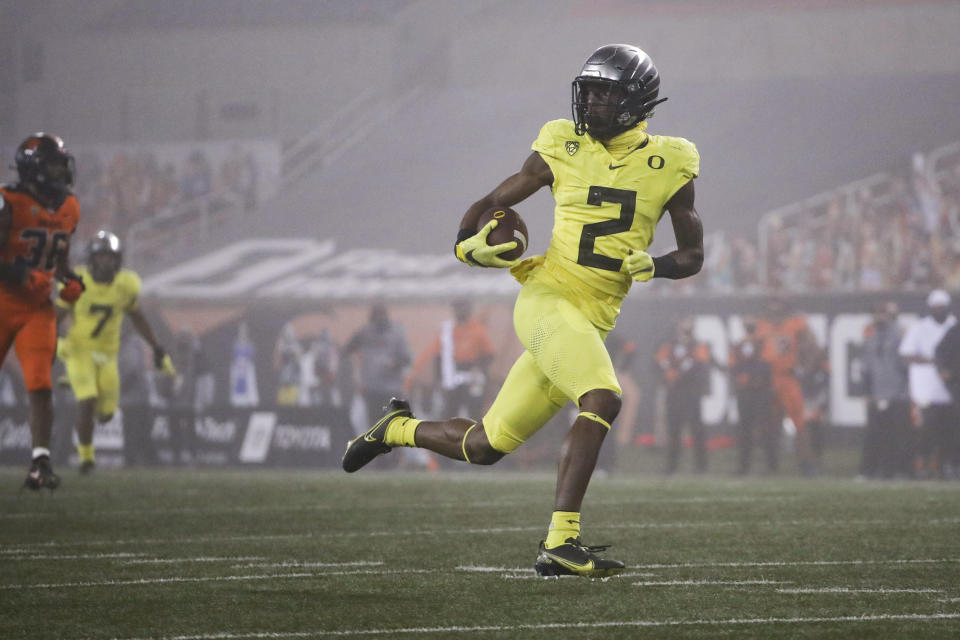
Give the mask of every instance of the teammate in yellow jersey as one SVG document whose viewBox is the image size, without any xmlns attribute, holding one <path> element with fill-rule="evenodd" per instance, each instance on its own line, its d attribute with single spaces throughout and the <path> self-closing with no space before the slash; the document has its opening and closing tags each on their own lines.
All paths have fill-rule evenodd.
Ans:
<svg viewBox="0 0 960 640">
<path fill-rule="evenodd" d="M 138 302 L 141 286 L 140 278 L 134 271 L 122 268 L 122 254 L 119 238 L 110 232 L 100 231 L 90 243 L 88 249 L 88 268 L 80 267 L 76 271 L 83 279 L 86 289 L 72 305 L 58 300 L 58 314 L 62 317 L 72 313 L 73 321 L 66 337 L 60 340 L 58 354 L 66 365 L 67 377 L 78 403 L 77 434 L 81 473 L 88 473 L 94 468 L 95 460 L 93 442 L 94 420 L 109 422 L 118 406 L 120 387 L 117 359 L 120 345 L 120 331 L 124 315 L 129 316 L 135 328 L 152 348 L 156 367 L 171 375 L 175 375 L 174 365 L 157 340 L 151 326 L 139 308 Z"/>
<path fill-rule="evenodd" d="M 555 120 L 544 125 L 521 169 L 468 208 L 462 220 L 455 249 L 458 258 L 472 266 L 508 268 L 523 285 L 514 307 L 514 327 L 525 350 L 512 368 L 491 408 L 481 421 L 459 418 L 433 422 L 415 420 L 406 401 L 393 399 L 384 416 L 365 433 L 348 444 L 342 467 L 351 473 L 394 446 L 416 446 L 475 464 L 493 464 L 527 440 L 571 399 L 580 409 L 561 450 L 554 510 L 546 538 L 540 545 L 534 569 L 542 576 L 571 575 L 602 577 L 622 572 L 624 563 L 598 555 L 604 548 L 583 545 L 580 535 L 580 508 L 603 441 L 619 411 L 621 391 L 604 340 L 619 314 L 621 302 L 635 280 L 643 283 L 654 277 L 677 279 L 697 274 L 703 262 L 702 226 L 694 205 L 693 179 L 699 174 L 699 156 L 694 145 L 686 139 L 648 134 L 645 126 L 658 100 L 660 78 L 651 58 L 637 47 L 619 44 L 603 46 L 592 54 L 573 83 L 573 120 Z M 494 222 L 475 232 L 480 214 L 493 206 L 513 206 L 548 185 L 556 201 L 553 235 L 547 253 L 516 263 L 496 257 L 517 243 L 488 247 L 485 239 Z M 651 257 L 646 251 L 662 213 L 669 212 L 678 248 L 663 256 Z"/>
</svg>

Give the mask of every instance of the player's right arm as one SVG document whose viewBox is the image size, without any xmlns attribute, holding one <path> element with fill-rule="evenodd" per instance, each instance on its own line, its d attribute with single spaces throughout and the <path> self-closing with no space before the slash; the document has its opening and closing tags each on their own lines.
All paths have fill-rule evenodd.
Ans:
<svg viewBox="0 0 960 640">
<path fill-rule="evenodd" d="M 461 221 L 455 249 L 458 258 L 466 262 L 463 256 L 470 253 L 475 262 L 483 266 L 510 267 L 515 261 L 503 260 L 495 256 L 501 252 L 515 247 L 515 242 L 491 247 L 486 246 L 486 237 L 496 224 L 492 221 L 478 233 L 476 226 L 481 215 L 487 210 L 493 207 L 507 207 L 512 206 L 526 199 L 541 188 L 552 184 L 554 179 L 553 172 L 538 152 L 532 152 L 527 158 L 519 172 L 508 177 L 489 193 L 469 207 Z"/>
</svg>

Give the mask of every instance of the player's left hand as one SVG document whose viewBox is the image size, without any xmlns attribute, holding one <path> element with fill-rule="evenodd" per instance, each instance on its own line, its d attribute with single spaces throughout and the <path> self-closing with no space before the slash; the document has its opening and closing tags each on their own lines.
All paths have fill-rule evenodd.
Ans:
<svg viewBox="0 0 960 640">
<path fill-rule="evenodd" d="M 487 237 L 498 224 L 498 220 L 490 220 L 480 231 L 457 244 L 455 248 L 456 258 L 470 266 L 476 266 L 502 268 L 509 268 L 518 263 L 520 259 L 508 260 L 499 257 L 500 253 L 514 249 L 519 244 L 515 241 L 492 246 L 487 245 Z"/>
<path fill-rule="evenodd" d="M 645 251 L 638 251 L 630 250 L 621 267 L 621 271 L 628 273 L 635 281 L 642 282 L 648 281 L 654 277 L 654 263 L 652 257 Z"/>
<path fill-rule="evenodd" d="M 59 292 L 59 296 L 64 302 L 71 303 L 76 302 L 85 290 L 85 286 L 81 277 L 73 275 L 71 275 L 66 278 L 62 287 Z"/>
</svg>

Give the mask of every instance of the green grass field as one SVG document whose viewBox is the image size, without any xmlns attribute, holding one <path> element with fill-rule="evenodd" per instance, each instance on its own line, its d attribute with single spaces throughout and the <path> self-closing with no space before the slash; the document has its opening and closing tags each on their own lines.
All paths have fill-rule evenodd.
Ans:
<svg viewBox="0 0 960 640">
<path fill-rule="evenodd" d="M 16 494 L 23 469 L 0 469 L 0 542 L 0 638 L 197 639 L 370 637 L 431 638 L 960 638 L 960 482 L 865 482 L 837 479 L 691 477 L 615 476 L 593 480 L 583 515 L 587 544 L 613 543 L 610 555 L 628 563 L 627 573 L 605 581 L 536 578 L 531 567 L 552 508 L 553 475 L 486 471 L 425 473 L 363 471 L 353 476 L 335 472 L 101 470 L 86 479 L 63 467 L 64 486 L 53 495 Z"/>
</svg>

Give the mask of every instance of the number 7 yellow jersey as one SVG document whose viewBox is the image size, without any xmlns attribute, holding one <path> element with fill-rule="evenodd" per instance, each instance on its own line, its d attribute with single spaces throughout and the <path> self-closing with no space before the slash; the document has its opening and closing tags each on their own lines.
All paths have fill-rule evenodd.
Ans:
<svg viewBox="0 0 960 640">
<path fill-rule="evenodd" d="M 86 267 L 78 267 L 75 272 L 83 278 L 85 290 L 76 303 L 70 305 L 58 299 L 57 305 L 73 309 L 73 323 L 66 337 L 69 349 L 73 351 L 98 352 L 114 356 L 119 350 L 121 326 L 125 312 L 137 309 L 141 285 L 140 277 L 131 270 L 121 269 L 111 283 L 99 283 L 94 280 Z"/>
<path fill-rule="evenodd" d="M 684 138 L 648 135 L 642 126 L 622 134 L 605 146 L 588 135 L 577 136 L 571 120 L 555 120 L 544 125 L 532 146 L 550 166 L 555 178 L 551 188 L 556 204 L 552 238 L 541 268 L 537 269 L 538 278 L 550 279 L 583 300 L 579 304 L 599 329 L 612 330 L 622 300 L 633 282 L 629 275 L 619 271 L 628 250 L 646 250 L 653 240 L 655 228 L 669 199 L 685 184 L 699 174 L 699 155 L 694 144 Z"/>
</svg>

